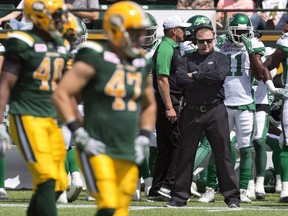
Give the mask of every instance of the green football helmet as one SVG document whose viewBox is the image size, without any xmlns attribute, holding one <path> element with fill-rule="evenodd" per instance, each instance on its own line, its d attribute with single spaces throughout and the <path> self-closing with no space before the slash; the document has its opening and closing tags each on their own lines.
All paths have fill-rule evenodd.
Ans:
<svg viewBox="0 0 288 216">
<path fill-rule="evenodd" d="M 237 13 L 230 16 L 227 23 L 228 29 L 228 33 L 229 39 L 235 43 L 237 45 L 243 44 L 241 40 L 241 36 L 242 34 L 246 34 L 248 37 L 252 37 L 254 35 L 253 32 L 253 26 L 250 19 L 246 14 L 241 13 Z"/>
<path fill-rule="evenodd" d="M 147 19 L 151 24 L 152 25 L 146 28 L 145 27 L 146 35 L 145 37 L 144 35 L 144 39 L 142 45 L 144 49 L 148 49 L 153 47 L 157 40 L 157 30 L 158 24 L 154 16 L 147 12 L 145 12 L 146 14 Z"/>
<path fill-rule="evenodd" d="M 275 172 L 273 168 L 268 168 L 265 172 L 264 184 L 264 188 L 266 193 L 274 193 L 275 191 L 276 180 L 276 176 Z"/>
<path fill-rule="evenodd" d="M 78 35 L 77 36 L 76 46 L 84 42 L 88 39 L 88 31 L 86 25 L 81 19 L 77 19 L 78 25 L 80 28 L 81 29 Z"/>
<path fill-rule="evenodd" d="M 202 24 L 207 24 L 211 26 L 213 26 L 211 20 L 207 17 L 203 15 L 197 15 L 190 17 L 187 21 L 187 23 L 191 23 L 192 25 L 189 27 L 185 28 L 185 41 L 193 41 L 194 33 L 195 28 L 199 25 Z"/>
<path fill-rule="evenodd" d="M 88 32 L 85 23 L 82 22 L 81 19 L 80 19 L 72 14 L 73 13 L 68 13 L 68 22 L 64 23 L 63 26 L 62 34 L 64 38 L 66 38 L 69 42 L 71 46 L 72 50 L 73 49 L 81 43 L 87 40 L 88 34 Z"/>
<path fill-rule="evenodd" d="M 198 192 L 203 193 L 205 193 L 207 184 L 207 170 L 204 171 L 200 173 L 196 176 L 196 183 L 198 191 Z"/>
</svg>

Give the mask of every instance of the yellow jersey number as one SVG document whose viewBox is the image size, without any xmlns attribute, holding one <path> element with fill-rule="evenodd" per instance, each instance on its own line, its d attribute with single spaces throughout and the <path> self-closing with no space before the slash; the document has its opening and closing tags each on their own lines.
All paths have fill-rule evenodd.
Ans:
<svg viewBox="0 0 288 216">
<path fill-rule="evenodd" d="M 45 57 L 42 61 L 40 65 L 37 69 L 33 74 L 33 78 L 41 81 L 41 85 L 40 85 L 39 89 L 43 91 L 49 91 L 52 89 L 53 92 L 56 89 L 57 85 L 56 81 L 60 79 L 62 75 L 62 71 L 64 67 L 64 59 L 60 58 L 56 58 L 53 63 L 54 72 L 53 75 L 52 80 L 51 77 L 51 68 L 50 63 L 51 59 L 49 57 Z M 51 87 L 49 85 L 49 81 L 51 80 Z"/>
<path fill-rule="evenodd" d="M 112 105 L 112 109 L 116 111 L 124 111 L 122 110 L 136 111 L 137 109 L 137 105 L 135 101 L 139 96 L 140 96 L 141 92 L 142 74 L 139 72 L 126 72 L 126 73 L 121 69 L 117 69 L 114 73 L 111 78 L 106 85 L 104 90 L 105 94 L 115 97 L 115 99 Z M 134 86 L 134 94 L 129 100 L 126 105 L 123 99 L 126 95 L 125 82 L 125 73 L 126 75 L 126 81 L 128 85 Z"/>
</svg>

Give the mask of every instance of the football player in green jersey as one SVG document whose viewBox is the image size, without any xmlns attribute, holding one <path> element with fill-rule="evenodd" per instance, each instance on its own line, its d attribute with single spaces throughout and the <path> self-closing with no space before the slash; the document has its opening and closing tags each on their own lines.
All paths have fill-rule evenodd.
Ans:
<svg viewBox="0 0 288 216">
<path fill-rule="evenodd" d="M 157 130 L 154 130 L 150 144 L 149 149 L 149 155 L 147 155 L 144 161 L 139 168 L 140 174 L 143 179 L 145 187 L 144 188 L 145 194 L 147 197 L 152 184 L 152 178 L 156 161 L 157 155 L 156 131 Z M 152 57 L 155 51 L 161 40 L 157 38 L 157 32 L 158 24 L 154 16 L 147 12 L 145 12 L 148 21 L 150 22 L 150 26 L 146 27 L 145 30 L 145 35 L 141 45 L 142 45 L 143 49 L 145 49 L 146 55 L 148 55 Z M 133 201 L 137 201 L 141 200 L 141 177 L 138 181 L 137 188 L 133 196 Z M 152 76 L 149 77 L 152 79 Z"/>
<path fill-rule="evenodd" d="M 74 149 L 70 146 L 71 134 L 70 130 L 64 125 L 61 126 L 65 144 L 67 151 L 65 163 L 65 169 L 68 175 L 70 175 L 71 179 L 68 192 L 64 191 L 59 197 L 57 201 L 59 203 L 66 203 L 75 201 L 78 197 L 83 187 L 83 183 L 76 160 L 74 152 Z M 64 38 L 68 40 L 70 44 L 70 58 L 67 64 L 67 68 L 71 67 L 73 62 L 74 55 L 76 54 L 77 46 L 82 42 L 86 41 L 82 39 L 83 35 L 86 39 L 88 35 L 85 24 L 78 18 L 71 13 L 68 13 L 68 22 L 64 23 L 62 33 Z"/>
<path fill-rule="evenodd" d="M 155 125 L 156 105 L 152 85 L 148 78 L 152 65 L 151 60 L 144 55 L 141 44 L 144 34 L 144 28 L 150 25 L 145 14 L 139 5 L 131 1 L 120 1 L 110 6 L 104 14 L 103 25 L 104 31 L 107 41 L 85 42 L 81 45 L 76 55 L 72 69 L 65 74 L 53 95 L 52 99 L 57 108 L 60 115 L 72 133 L 72 144 L 76 145 L 80 166 L 85 178 L 87 187 L 91 195 L 95 198 L 98 208 L 96 216 L 129 215 L 128 208 L 135 190 L 138 177 L 138 169 L 136 163 L 139 164 L 143 161 L 150 142 L 150 135 Z M 76 109 L 70 106 L 70 98 L 81 93 L 84 106 L 84 121 L 83 128 L 77 118 Z"/>
<path fill-rule="evenodd" d="M 5 110 L 5 106 L 9 103 L 9 124 L 11 136 L 24 158 L 33 178 L 33 194 L 27 211 L 27 215 L 47 215 L 52 216 L 57 215 L 57 209 L 55 203 L 59 195 L 67 188 L 68 180 L 64 165 L 66 153 L 65 147 L 61 130 L 57 123 L 57 112 L 51 100 L 51 96 L 56 87 L 66 63 L 68 56 L 69 44 L 62 37 L 58 29 L 61 29 L 64 22 L 67 22 L 67 17 L 66 6 L 62 0 L 25 0 L 24 5 L 24 13 L 27 19 L 33 22 L 34 26 L 32 30 L 22 32 L 18 31 L 10 33 L 5 41 L 5 47 L 4 60 L 0 80 L 0 112 L 3 116 Z M 0 130 L 0 146 L 7 134 L 2 130 Z M 3 121 L 0 117 L 0 126 L 2 129 Z"/>
</svg>

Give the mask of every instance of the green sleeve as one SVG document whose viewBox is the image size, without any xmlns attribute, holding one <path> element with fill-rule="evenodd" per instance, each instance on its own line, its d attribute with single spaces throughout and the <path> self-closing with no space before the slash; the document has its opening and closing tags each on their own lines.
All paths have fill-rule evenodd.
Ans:
<svg viewBox="0 0 288 216">
<path fill-rule="evenodd" d="M 173 54 L 173 47 L 169 44 L 164 42 L 159 45 L 158 53 L 156 61 L 156 75 L 165 75 L 169 76 L 170 74 L 170 67 Z"/>
</svg>

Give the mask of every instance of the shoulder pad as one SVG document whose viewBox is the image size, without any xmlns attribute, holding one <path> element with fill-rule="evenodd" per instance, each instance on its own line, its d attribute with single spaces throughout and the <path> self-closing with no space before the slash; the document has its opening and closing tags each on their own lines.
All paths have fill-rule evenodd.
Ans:
<svg viewBox="0 0 288 216">
<path fill-rule="evenodd" d="M 221 48 L 224 43 L 227 39 L 226 35 L 224 34 L 218 36 L 217 34 L 216 38 L 215 47 L 220 48 Z"/>
<path fill-rule="evenodd" d="M 264 57 L 265 53 L 265 46 L 262 41 L 261 42 L 258 38 L 254 37 L 251 39 L 251 41 L 253 49 L 257 51 L 257 53 L 263 55 Z"/>
<path fill-rule="evenodd" d="M 64 46 L 68 52 L 70 51 L 71 47 L 69 42 L 66 38 L 63 43 Z"/>
<path fill-rule="evenodd" d="M 33 47 L 34 43 L 35 43 L 34 38 L 25 32 L 19 31 L 15 31 L 11 33 L 8 33 L 8 35 L 4 43 L 6 51 L 11 52 L 20 52 L 27 49 L 29 47 Z"/>
<path fill-rule="evenodd" d="M 0 42 L 0 55 L 5 52 L 5 48 Z"/>
<path fill-rule="evenodd" d="M 83 42 L 79 47 L 79 50 L 78 51 L 84 48 L 89 48 L 96 51 L 96 52 L 101 53 L 105 50 L 104 49 L 103 46 L 96 42 L 90 41 L 85 41 L 87 42 Z"/>
<path fill-rule="evenodd" d="M 281 49 L 285 52 L 288 52 L 288 33 L 286 33 L 282 35 L 280 39 L 279 38 L 276 44 L 276 48 L 277 47 Z"/>
</svg>

